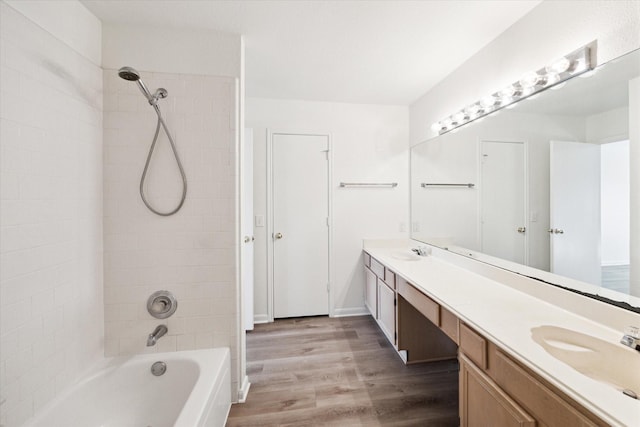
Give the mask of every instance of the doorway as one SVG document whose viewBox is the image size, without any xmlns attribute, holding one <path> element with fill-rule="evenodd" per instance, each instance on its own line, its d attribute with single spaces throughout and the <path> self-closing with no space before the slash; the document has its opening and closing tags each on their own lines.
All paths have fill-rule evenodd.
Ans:
<svg viewBox="0 0 640 427">
<path fill-rule="evenodd" d="M 273 133 L 270 138 L 271 157 L 270 166 L 271 181 L 270 185 L 271 215 L 270 227 L 271 241 L 270 248 L 271 284 L 270 319 L 280 318 L 325 315 L 329 314 L 329 245 L 330 241 L 329 188 L 329 159 L 330 135 Z"/>
<path fill-rule="evenodd" d="M 601 226 L 601 154 L 600 145 L 580 142 L 550 141 L 550 236 L 551 272 L 600 286 L 601 281 L 601 256 L 600 252 Z"/>
<path fill-rule="evenodd" d="M 527 264 L 527 237 L 526 206 L 527 196 L 526 173 L 527 175 L 525 142 L 503 141 L 481 141 L 481 150 L 480 231 L 481 251 L 486 254 L 523 264 Z"/>
</svg>

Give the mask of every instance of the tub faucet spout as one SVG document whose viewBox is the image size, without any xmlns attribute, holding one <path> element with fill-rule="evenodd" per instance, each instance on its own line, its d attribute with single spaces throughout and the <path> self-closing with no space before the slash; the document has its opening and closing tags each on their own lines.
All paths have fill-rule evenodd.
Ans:
<svg viewBox="0 0 640 427">
<path fill-rule="evenodd" d="M 165 335 L 168 331 L 168 327 L 164 325 L 160 325 L 155 328 L 155 330 L 150 334 L 149 335 L 147 341 L 147 346 L 154 346 L 157 342 L 158 339 Z"/>
</svg>

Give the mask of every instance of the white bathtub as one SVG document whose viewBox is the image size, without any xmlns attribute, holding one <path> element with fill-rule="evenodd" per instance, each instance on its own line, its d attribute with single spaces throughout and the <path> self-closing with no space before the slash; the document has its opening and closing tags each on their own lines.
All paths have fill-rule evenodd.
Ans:
<svg viewBox="0 0 640 427">
<path fill-rule="evenodd" d="M 25 426 L 31 427 L 170 427 L 221 427 L 225 424 L 231 404 L 230 365 L 229 349 L 224 348 L 162 353 L 105 359 L 98 367 L 96 371 L 39 411 Z M 153 376 L 149 370 L 155 361 L 164 361 L 167 367 L 165 374 L 161 376 Z"/>
</svg>

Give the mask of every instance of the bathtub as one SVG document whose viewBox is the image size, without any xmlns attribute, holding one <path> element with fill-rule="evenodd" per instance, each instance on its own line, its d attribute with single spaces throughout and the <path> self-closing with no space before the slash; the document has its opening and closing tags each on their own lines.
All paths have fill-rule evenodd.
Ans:
<svg viewBox="0 0 640 427">
<path fill-rule="evenodd" d="M 221 427 L 225 424 L 231 404 L 230 363 L 229 349 L 225 348 L 151 354 L 105 359 L 91 374 L 43 408 L 25 425 L 29 427 L 149 427 Z M 166 372 L 160 376 L 153 376 L 150 369 L 155 361 L 166 362 Z"/>
</svg>

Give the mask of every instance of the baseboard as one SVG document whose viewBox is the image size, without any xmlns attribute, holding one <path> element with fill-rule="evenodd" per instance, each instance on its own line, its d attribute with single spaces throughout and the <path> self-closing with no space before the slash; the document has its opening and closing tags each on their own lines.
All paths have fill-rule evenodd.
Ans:
<svg viewBox="0 0 640 427">
<path fill-rule="evenodd" d="M 254 324 L 258 324 L 269 323 L 269 318 L 267 314 L 256 314 L 258 315 L 254 315 Z"/>
<path fill-rule="evenodd" d="M 242 382 L 242 386 L 238 392 L 238 403 L 245 403 L 246 401 L 249 390 L 251 384 L 249 380 L 248 376 L 245 376 Z"/>
<path fill-rule="evenodd" d="M 354 316 L 369 315 L 370 313 L 368 309 L 364 306 L 359 307 L 337 308 L 333 310 L 332 317 L 347 317 Z"/>
</svg>

